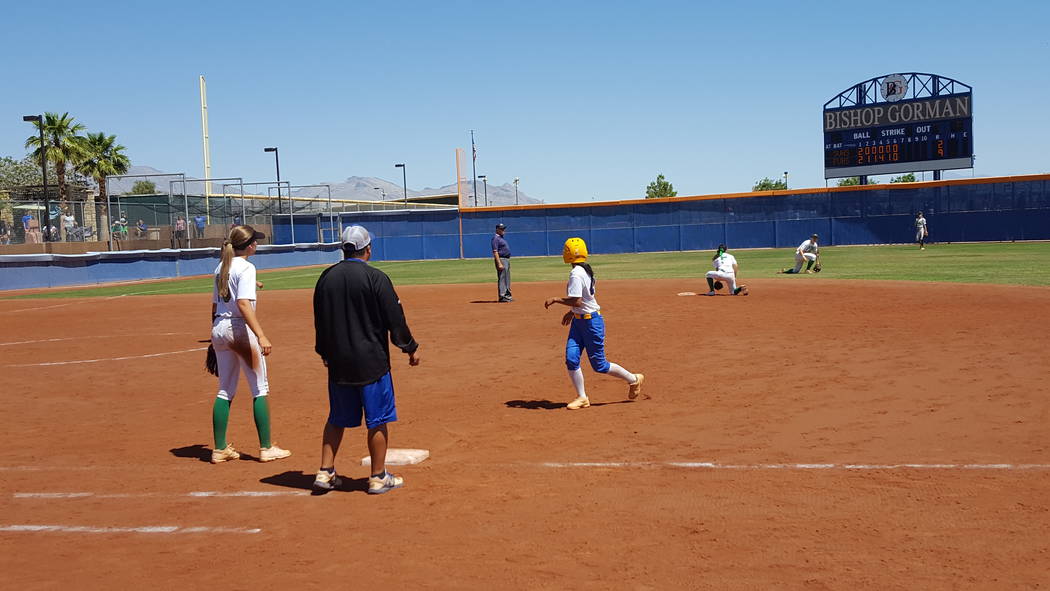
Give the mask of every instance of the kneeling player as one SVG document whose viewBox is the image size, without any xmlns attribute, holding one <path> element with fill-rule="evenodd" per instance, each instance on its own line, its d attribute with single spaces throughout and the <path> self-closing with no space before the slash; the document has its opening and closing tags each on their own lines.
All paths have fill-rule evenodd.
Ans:
<svg viewBox="0 0 1050 591">
<path fill-rule="evenodd" d="M 736 277 L 738 273 L 738 264 L 734 256 L 728 253 L 726 245 L 722 244 L 718 246 L 718 251 L 711 261 L 715 269 L 706 273 L 706 277 L 710 290 L 706 295 L 713 296 L 717 294 L 717 290 L 721 288 L 723 280 L 728 284 L 730 295 L 748 295 L 748 288 L 744 285 L 737 286 Z"/>
<path fill-rule="evenodd" d="M 814 273 L 813 267 L 819 256 L 819 246 L 818 242 L 819 236 L 813 233 L 810 238 L 799 245 L 795 253 L 795 265 L 793 269 L 789 268 L 781 270 L 780 273 L 793 274 L 798 274 L 802 272 L 802 267 L 805 262 L 806 268 L 805 273 Z M 819 267 L 814 270 L 820 271 Z"/>
</svg>

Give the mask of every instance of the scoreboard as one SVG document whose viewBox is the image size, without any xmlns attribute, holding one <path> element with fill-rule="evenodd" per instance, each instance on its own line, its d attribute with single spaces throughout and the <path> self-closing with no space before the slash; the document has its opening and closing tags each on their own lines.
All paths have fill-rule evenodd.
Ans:
<svg viewBox="0 0 1050 591">
<path fill-rule="evenodd" d="M 824 109 L 824 138 L 825 178 L 831 178 L 919 171 L 970 168 L 973 164 L 972 120 L 972 94 L 963 93 L 889 102 Z"/>
</svg>

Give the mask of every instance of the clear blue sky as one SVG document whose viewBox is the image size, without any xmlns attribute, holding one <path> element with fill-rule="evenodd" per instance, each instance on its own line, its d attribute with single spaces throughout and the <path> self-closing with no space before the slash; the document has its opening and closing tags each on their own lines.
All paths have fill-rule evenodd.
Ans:
<svg viewBox="0 0 1050 591">
<path fill-rule="evenodd" d="M 4 7 L 4 83 L 0 89 L 0 155 L 21 157 L 31 128 L 20 116 L 47 111 L 68 112 L 92 130 L 116 134 L 134 164 L 202 176 L 197 76 L 207 77 L 213 174 L 261 181 L 273 178 L 273 159 L 262 147 L 280 146 L 282 177 L 301 184 L 342 180 L 352 175 L 401 180 L 392 164 L 406 161 L 410 189 L 454 183 L 453 149 L 466 148 L 469 177 L 469 129 L 476 130 L 479 172 L 498 185 L 520 176 L 522 191 L 551 202 L 637 198 L 660 172 L 684 195 L 745 191 L 759 178 L 789 171 L 792 188 L 824 186 L 821 106 L 846 87 L 877 75 L 911 71 L 943 74 L 974 86 L 975 176 L 1050 172 L 1048 152 L 1050 80 L 1050 3 L 1040 1 L 870 2 L 488 2 L 439 1 L 369 2 L 85 2 L 10 3 Z M 969 177 L 971 171 L 957 171 L 944 178 Z"/>
</svg>

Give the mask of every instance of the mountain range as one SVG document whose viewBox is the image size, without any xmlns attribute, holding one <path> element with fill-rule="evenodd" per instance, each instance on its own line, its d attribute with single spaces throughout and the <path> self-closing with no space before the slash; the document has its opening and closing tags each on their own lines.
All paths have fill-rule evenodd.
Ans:
<svg viewBox="0 0 1050 591">
<path fill-rule="evenodd" d="M 368 201 L 387 200 L 396 200 L 404 197 L 404 189 L 400 183 L 376 177 L 351 176 L 340 182 L 327 182 L 317 183 L 331 185 L 331 198 Z M 160 193 L 168 193 L 169 182 L 180 177 L 149 166 L 132 166 L 124 178 L 110 180 L 108 191 L 112 194 L 124 194 L 130 191 L 135 182 L 143 180 L 153 181 Z M 489 183 L 487 193 L 488 205 L 514 205 L 516 201 L 515 188 L 512 183 L 497 184 Z M 409 188 L 408 197 L 453 194 L 457 192 L 456 183 L 439 187 L 428 187 L 418 190 Z M 327 197 L 327 190 L 322 187 L 306 187 L 292 190 L 294 195 L 304 197 Z M 212 193 L 223 193 L 225 183 L 226 192 L 239 194 L 240 189 L 236 184 L 230 185 L 230 181 L 212 181 Z M 267 194 L 276 195 L 275 189 L 262 185 L 244 186 L 245 194 Z M 203 193 L 202 181 L 186 176 L 188 193 Z M 517 196 L 517 204 L 536 204 L 544 202 L 519 190 Z M 485 205 L 485 185 L 480 181 L 477 186 L 479 207 Z M 464 188 L 464 196 L 472 206 L 470 178 Z M 135 178 L 135 175 L 168 175 L 160 176 Z M 173 189 L 178 191 L 180 184 Z"/>
</svg>

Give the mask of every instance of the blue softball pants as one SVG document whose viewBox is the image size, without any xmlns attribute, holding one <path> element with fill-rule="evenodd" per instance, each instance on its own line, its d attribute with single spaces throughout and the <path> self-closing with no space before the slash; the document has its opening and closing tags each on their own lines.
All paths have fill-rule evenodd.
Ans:
<svg viewBox="0 0 1050 591">
<path fill-rule="evenodd" d="M 566 366 L 569 371 L 574 371 L 580 368 L 581 352 L 586 350 L 591 367 L 597 372 L 606 374 L 611 366 L 605 357 L 604 349 L 605 325 L 602 316 L 594 315 L 589 319 L 572 318 L 566 346 Z"/>
</svg>

